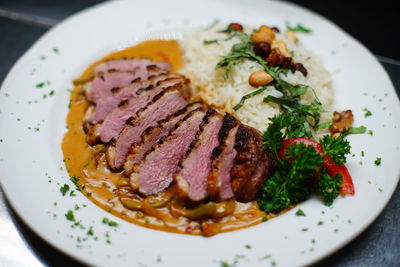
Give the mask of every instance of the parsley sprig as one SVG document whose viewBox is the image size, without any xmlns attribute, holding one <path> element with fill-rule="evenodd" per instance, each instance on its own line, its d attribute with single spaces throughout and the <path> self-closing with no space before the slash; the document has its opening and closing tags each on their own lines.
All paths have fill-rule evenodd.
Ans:
<svg viewBox="0 0 400 267">
<path fill-rule="evenodd" d="M 261 190 L 261 195 L 258 200 L 259 207 L 266 212 L 271 213 L 278 213 L 297 203 L 304 201 L 314 194 L 320 195 L 326 205 L 331 205 L 334 200 L 339 194 L 340 187 L 342 183 L 342 177 L 339 175 L 332 177 L 328 175 L 326 170 L 323 166 L 323 155 L 319 154 L 312 146 L 307 146 L 303 144 L 294 144 L 288 147 L 284 158 L 277 158 L 275 166 L 275 170 L 270 178 L 266 181 Z"/>
</svg>

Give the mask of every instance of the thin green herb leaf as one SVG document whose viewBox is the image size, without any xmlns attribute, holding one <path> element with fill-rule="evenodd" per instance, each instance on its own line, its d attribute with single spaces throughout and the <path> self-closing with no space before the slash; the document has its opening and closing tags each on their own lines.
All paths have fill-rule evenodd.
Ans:
<svg viewBox="0 0 400 267">
<path fill-rule="evenodd" d="M 306 33 L 310 33 L 313 31 L 309 28 L 307 28 L 300 24 L 298 24 L 294 27 L 291 27 L 288 22 L 286 23 L 287 29 L 288 30 L 297 32 Z"/>
<path fill-rule="evenodd" d="M 265 86 L 257 90 L 242 97 L 240 101 L 237 105 L 235 105 L 233 109 L 236 111 L 239 109 L 244 105 L 245 101 L 246 100 L 256 95 L 260 94 L 266 90 L 269 89 Z"/>
<path fill-rule="evenodd" d="M 330 127 L 333 123 L 333 122 L 331 119 L 330 121 L 323 123 L 318 124 L 316 128 L 318 130 L 326 129 Z"/>
<path fill-rule="evenodd" d="M 345 131 L 345 135 L 354 134 L 364 134 L 366 132 L 367 128 L 365 126 L 361 126 L 356 128 L 355 127 L 351 127 L 346 133 Z"/>
<path fill-rule="evenodd" d="M 218 40 L 204 40 L 203 43 L 205 45 L 213 44 L 214 43 L 218 43 Z"/>
</svg>

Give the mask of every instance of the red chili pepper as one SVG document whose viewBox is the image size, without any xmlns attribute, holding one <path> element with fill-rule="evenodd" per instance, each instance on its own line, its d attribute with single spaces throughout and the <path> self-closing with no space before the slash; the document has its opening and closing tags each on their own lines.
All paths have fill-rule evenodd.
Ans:
<svg viewBox="0 0 400 267">
<path fill-rule="evenodd" d="M 343 177 L 343 181 L 340 190 L 340 194 L 346 194 L 353 195 L 355 193 L 351 175 L 348 170 L 344 164 L 340 165 L 333 161 L 329 156 L 324 156 L 324 167 L 326 167 L 328 174 L 332 177 L 339 173 Z M 287 150 L 287 147 L 294 144 L 304 144 L 307 146 L 313 146 L 316 151 L 322 155 L 324 152 L 321 144 L 315 141 L 305 138 L 291 138 L 283 141 L 282 148 L 278 152 L 278 157 L 283 158 Z"/>
</svg>

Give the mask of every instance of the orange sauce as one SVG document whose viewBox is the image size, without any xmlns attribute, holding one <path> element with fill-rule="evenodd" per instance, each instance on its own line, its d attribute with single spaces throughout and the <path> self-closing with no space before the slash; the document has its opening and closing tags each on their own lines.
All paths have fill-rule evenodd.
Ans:
<svg viewBox="0 0 400 267">
<path fill-rule="evenodd" d="M 228 206 L 233 204 L 233 213 L 224 217 L 199 221 L 200 220 L 191 220 L 183 216 L 177 216 L 172 207 L 173 203 L 157 208 L 153 208 L 145 205 L 140 209 L 134 210 L 125 208 L 118 196 L 118 188 L 128 184 L 128 179 L 121 173 L 114 173 L 107 168 L 102 145 L 91 147 L 86 142 L 86 135 L 83 130 L 83 117 L 86 109 L 90 104 L 84 96 L 82 87 L 77 85 L 71 93 L 70 102 L 70 108 L 67 119 L 68 130 L 64 137 L 62 144 L 62 150 L 64 154 L 64 161 L 70 176 L 79 178 L 77 185 L 82 193 L 98 206 L 114 215 L 132 223 L 159 230 L 171 232 L 202 235 L 210 236 L 221 232 L 225 232 L 251 226 L 263 222 L 267 215 L 259 210 L 256 201 L 245 204 L 234 201 L 226 202 Z M 85 80 L 93 76 L 93 67 L 98 64 L 107 60 L 116 58 L 145 57 L 157 61 L 167 61 L 171 63 L 175 72 L 182 67 L 182 53 L 178 43 L 174 41 L 156 41 L 144 42 L 132 47 L 113 53 L 94 63 L 85 70 L 79 79 Z M 173 194 L 173 185 L 167 193 Z"/>
</svg>

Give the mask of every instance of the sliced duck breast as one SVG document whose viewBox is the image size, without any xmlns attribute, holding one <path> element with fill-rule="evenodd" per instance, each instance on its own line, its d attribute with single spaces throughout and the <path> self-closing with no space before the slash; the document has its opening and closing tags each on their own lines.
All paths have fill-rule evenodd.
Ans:
<svg viewBox="0 0 400 267">
<path fill-rule="evenodd" d="M 153 98 L 152 102 L 138 112 L 136 117 L 125 127 L 118 137 L 115 148 L 115 167 L 119 168 L 124 164 L 125 158 L 132 144 L 140 142 L 142 133 L 149 127 L 156 126 L 158 122 L 164 119 L 171 114 L 172 114 L 183 108 L 187 105 L 187 102 L 180 92 L 176 87 L 180 86 L 182 89 L 182 84 L 179 84 L 174 87 L 167 90 L 163 91 Z"/>
<path fill-rule="evenodd" d="M 208 184 L 207 179 L 211 170 L 212 160 L 211 156 L 213 151 L 219 144 L 218 134 L 222 125 L 223 117 L 213 109 L 209 109 L 200 130 L 196 140 L 191 143 L 193 147 L 184 159 L 183 158 L 180 164 L 180 170 L 173 176 L 176 183 L 178 195 L 184 199 L 197 202 L 205 199 L 208 195 L 207 184 Z"/>
<path fill-rule="evenodd" d="M 131 183 L 133 187 L 137 187 L 138 184 L 140 192 L 146 195 L 151 195 L 160 192 L 170 186 L 173 179 L 173 175 L 176 171 L 181 160 L 186 154 L 189 149 L 192 142 L 200 129 L 200 126 L 207 111 L 203 108 L 199 108 L 189 113 L 182 121 L 177 124 L 175 128 L 168 136 L 161 139 L 156 146 L 153 147 L 153 150 L 146 155 L 143 161 L 138 167 L 137 171 L 133 172 L 131 176 Z"/>
<path fill-rule="evenodd" d="M 155 87 L 148 88 L 147 90 L 140 91 L 137 95 L 132 97 L 128 102 L 121 106 L 116 108 L 107 115 L 102 124 L 100 131 L 100 137 L 103 142 L 109 142 L 113 138 L 117 138 L 119 134 L 125 126 L 128 119 L 130 118 L 134 119 L 138 111 L 146 106 L 153 101 L 153 98 L 157 96 L 162 91 L 172 87 L 178 89 L 182 91 L 186 90 L 186 85 L 184 84 L 186 80 L 182 77 L 178 78 L 175 78 L 162 81 Z"/>
<path fill-rule="evenodd" d="M 171 64 L 167 62 L 155 62 L 148 59 L 142 58 L 144 59 L 130 58 L 122 58 L 120 59 L 112 59 L 102 63 L 95 67 L 94 69 L 96 73 L 101 72 L 105 72 L 110 70 L 127 71 L 132 71 L 136 69 L 140 69 L 144 70 L 148 68 L 150 66 L 154 66 L 164 70 L 169 71 L 171 70 Z M 142 78 L 143 81 L 146 78 Z"/>
<path fill-rule="evenodd" d="M 212 157 L 213 158 L 212 165 L 212 169 L 207 179 L 208 181 L 208 190 L 212 199 L 215 200 L 223 200 L 228 199 L 234 196 L 231 184 L 231 175 L 230 173 L 235 163 L 235 158 L 237 153 L 234 147 L 236 135 L 240 124 L 240 122 L 230 114 L 225 114 L 222 126 L 219 132 L 219 146 L 214 149 Z"/>
<path fill-rule="evenodd" d="M 170 71 L 170 64 L 168 63 L 158 64 L 149 60 L 125 59 L 119 59 L 117 60 L 112 60 L 99 65 L 95 70 L 95 76 L 93 80 L 85 85 L 87 98 L 91 101 L 96 103 L 101 97 L 112 94 L 112 89 L 124 87 L 136 80 L 140 80 L 143 81 L 148 80 L 151 74 L 149 71 L 155 68 L 162 69 L 166 71 Z M 120 65 L 120 69 L 116 67 Z"/>
<path fill-rule="evenodd" d="M 165 74 L 165 71 L 160 70 L 154 73 L 149 79 L 144 81 L 140 80 L 135 81 L 131 84 L 125 87 L 121 88 L 115 92 L 115 90 L 112 94 L 101 97 L 97 102 L 95 110 L 89 120 L 89 122 L 94 123 L 104 120 L 107 115 L 122 102 L 136 95 L 140 89 L 146 88 L 150 86 L 156 86 L 159 82 L 170 78 L 177 77 L 177 75 L 169 74 Z"/>
<path fill-rule="evenodd" d="M 254 128 L 241 124 L 236 135 L 235 145 L 235 149 L 237 152 L 235 159 L 235 164 L 231 171 L 232 185 L 232 189 L 237 200 L 243 202 L 249 202 L 255 198 L 262 184 L 266 178 L 270 167 L 270 158 L 267 151 L 262 149 L 262 137 L 260 132 Z"/>
<path fill-rule="evenodd" d="M 128 155 L 124 164 L 124 174 L 129 177 L 134 170 L 135 165 L 140 164 L 144 158 L 144 157 L 160 139 L 168 135 L 171 130 L 174 129 L 175 125 L 181 120 L 190 112 L 195 109 L 201 107 L 201 105 L 198 101 L 187 105 L 186 107 L 173 114 L 169 116 L 165 119 L 161 121 L 154 127 L 150 127 L 145 130 L 142 134 L 140 143 L 135 144 L 131 147 Z"/>
</svg>

